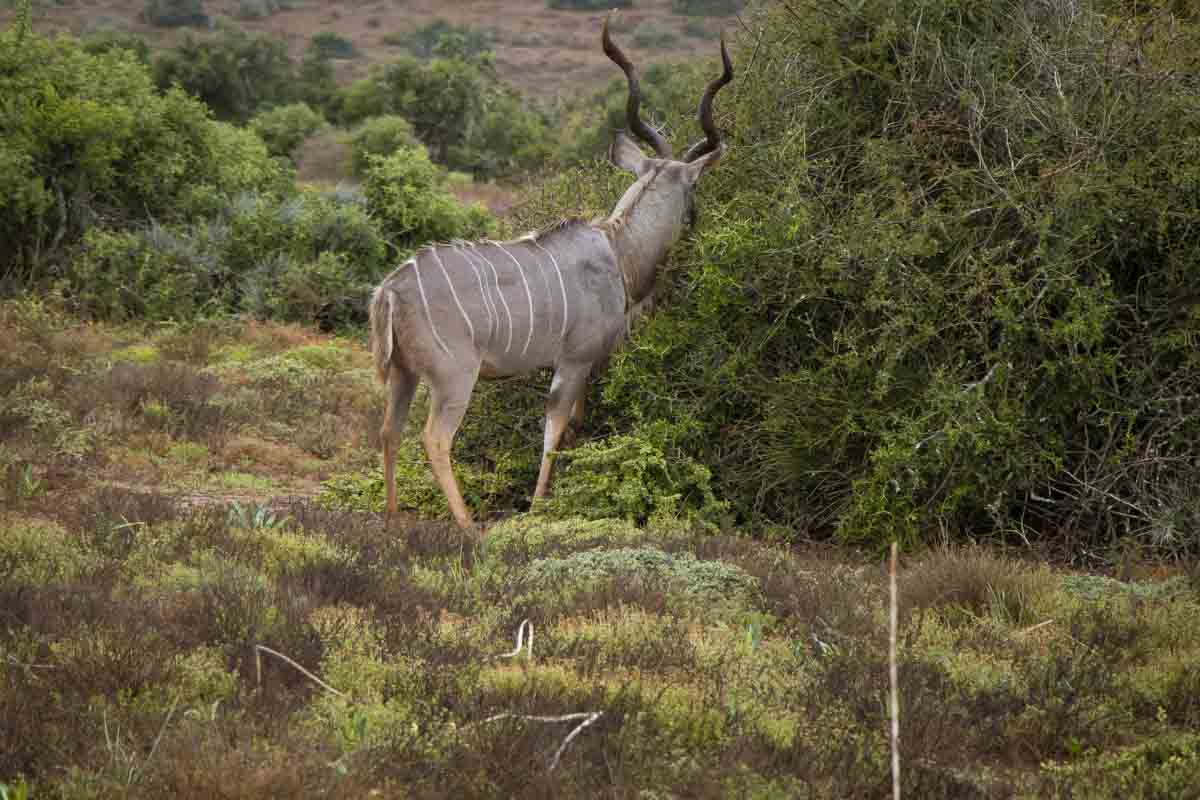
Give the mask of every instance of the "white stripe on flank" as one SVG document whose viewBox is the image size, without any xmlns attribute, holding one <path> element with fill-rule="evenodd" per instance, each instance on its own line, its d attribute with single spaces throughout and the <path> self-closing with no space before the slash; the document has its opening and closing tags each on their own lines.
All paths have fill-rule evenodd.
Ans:
<svg viewBox="0 0 1200 800">
<path fill-rule="evenodd" d="M 431 315 L 430 309 L 424 289 L 419 270 L 419 266 L 418 257 L 414 257 L 410 262 L 413 266 L 413 269 L 417 279 L 418 287 L 422 301 L 426 317 L 433 335 L 436 341 L 441 348 L 447 355 L 451 355 L 450 351 L 438 333 Z"/>
<path fill-rule="evenodd" d="M 490 292 L 485 285 L 479 266 L 460 243 L 452 245 L 459 254 L 469 265 L 475 273 L 479 287 L 481 298 L 488 316 L 489 330 L 485 346 L 490 347 L 491 341 L 494 335 L 497 319 L 490 297 Z"/>
<path fill-rule="evenodd" d="M 473 346 L 477 346 L 475 336 L 474 327 L 468 315 L 459 298 L 444 264 L 437 253 L 436 246 L 428 250 L 440 268 L 446 280 L 451 292 L 452 297 L 462 316 L 468 328 Z"/>
<path fill-rule="evenodd" d="M 546 314 L 547 332 L 548 337 L 552 335 L 552 304 L 550 284 L 543 262 L 535 255 L 534 260 L 538 267 L 537 271 L 542 281 L 545 291 L 545 295 L 548 309 Z M 519 241 L 530 244 L 536 244 L 536 240 L 533 236 L 529 236 Z"/>
<path fill-rule="evenodd" d="M 525 277 L 523 267 L 517 259 L 498 242 L 490 242 L 510 258 L 516 266 L 526 292 L 527 296 L 529 311 L 529 328 L 526 342 L 522 351 L 523 357 L 526 353 L 531 342 L 534 325 L 534 317 L 532 297 L 528 282 Z"/>
<path fill-rule="evenodd" d="M 509 333 L 505 352 L 508 353 L 511 348 L 513 333 L 513 324 L 511 312 L 499 281 L 498 272 L 493 263 L 477 250 L 477 246 L 472 245 L 476 255 L 487 264 L 491 270 L 496 286 L 496 290 L 506 313 L 509 327 Z"/>
<path fill-rule="evenodd" d="M 560 334 L 560 339 L 564 338 L 568 320 L 568 306 L 563 277 L 556 260 L 551 252 L 545 248 L 539 243 L 534 241 L 535 245 L 549 256 L 559 280 L 562 299 L 562 308 L 563 312 L 562 323 Z"/>
</svg>

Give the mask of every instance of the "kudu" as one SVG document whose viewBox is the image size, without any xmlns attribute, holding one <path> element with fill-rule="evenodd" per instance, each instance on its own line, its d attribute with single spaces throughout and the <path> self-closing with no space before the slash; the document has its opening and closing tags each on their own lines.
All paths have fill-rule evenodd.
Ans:
<svg viewBox="0 0 1200 800">
<path fill-rule="evenodd" d="M 699 121 L 705 135 L 676 161 L 665 138 L 639 116 L 640 94 L 636 68 L 610 38 L 607 18 L 602 31 L 603 52 L 624 71 L 628 84 L 627 119 L 629 130 L 652 147 L 658 157 L 646 157 L 625 132 L 617 132 L 608 155 L 613 163 L 637 176 L 608 217 L 591 223 L 573 218 L 513 241 L 456 242 L 428 246 L 386 278 L 374 292 L 370 305 L 370 345 L 380 380 L 387 385 L 388 399 L 381 431 L 388 512 L 396 511 L 395 448 L 419 380 L 430 386 L 430 409 L 422 439 L 433 471 L 460 526 L 472 523 L 452 471 L 449 452 L 478 378 L 506 377 L 553 365 L 554 373 L 547 403 L 542 459 L 534 497 L 543 497 L 549 488 L 553 454 L 569 422 L 581 419 L 586 381 L 594 365 L 605 359 L 626 335 L 628 311 L 651 295 L 657 269 L 694 213 L 693 196 L 698 177 L 720 159 L 724 147 L 712 117 L 712 98 L 734 75 L 725 43 L 721 40 L 722 74 L 708 85 L 699 104 Z"/>
</svg>

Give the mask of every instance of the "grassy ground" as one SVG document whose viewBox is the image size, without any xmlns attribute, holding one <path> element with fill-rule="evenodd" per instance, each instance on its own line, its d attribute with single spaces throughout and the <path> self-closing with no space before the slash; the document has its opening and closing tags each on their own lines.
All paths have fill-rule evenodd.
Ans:
<svg viewBox="0 0 1200 800">
<path fill-rule="evenodd" d="M 279 797 L 302 796 L 508 797 L 888 797 L 886 595 L 883 569 L 861 555 L 777 546 L 664 521 L 644 530 L 621 521 L 512 516 L 480 543 L 441 521 L 384 521 L 378 513 L 338 510 L 318 501 L 323 480 L 373 469 L 380 400 L 361 345 L 290 327 L 248 323 L 149 330 L 80 324 L 34 301 L 0 304 L 0 439 L 0 780 L 39 797 Z M 976 548 L 908 555 L 901 574 L 900 674 L 903 781 L 907 797 L 1187 798 L 1200 795 L 1200 601 L 1194 580 L 1165 573 L 1139 581 L 1070 574 Z M 511 653 L 521 621 L 530 620 L 520 653 Z"/>
</svg>

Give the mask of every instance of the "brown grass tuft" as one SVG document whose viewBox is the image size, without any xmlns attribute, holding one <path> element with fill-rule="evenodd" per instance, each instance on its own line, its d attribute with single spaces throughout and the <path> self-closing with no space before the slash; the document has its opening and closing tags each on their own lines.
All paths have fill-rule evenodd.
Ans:
<svg viewBox="0 0 1200 800">
<path fill-rule="evenodd" d="M 936 551 L 902 574 L 900 587 L 901 615 L 906 619 L 915 612 L 935 608 L 952 609 L 978 616 L 994 613 L 1003 615 L 1006 620 L 1015 625 L 1030 625 L 1042 621 L 1039 617 L 1051 592 L 1055 589 L 1054 579 L 1048 570 L 1000 556 L 979 548 L 961 548 Z"/>
<path fill-rule="evenodd" d="M 229 435 L 235 424 L 227 408 L 216 401 L 221 388 L 220 380 L 189 366 L 171 363 L 142 364 L 120 363 L 99 377 L 80 381 L 72 389 L 72 405 L 84 416 L 97 405 L 107 404 L 119 410 L 136 427 L 167 431 L 172 435 L 208 442 L 216 448 Z"/>
</svg>

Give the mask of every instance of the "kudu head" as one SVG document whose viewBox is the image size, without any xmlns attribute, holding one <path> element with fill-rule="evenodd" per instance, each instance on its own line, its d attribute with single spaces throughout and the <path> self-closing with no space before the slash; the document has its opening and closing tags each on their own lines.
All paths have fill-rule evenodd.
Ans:
<svg viewBox="0 0 1200 800">
<path fill-rule="evenodd" d="M 706 137 L 691 145 L 677 160 L 663 136 L 640 117 L 640 89 L 636 68 L 610 37 L 608 17 L 603 24 L 602 43 L 605 54 L 624 71 L 628 84 L 626 112 L 628 130 L 616 133 L 608 156 L 613 164 L 633 173 L 638 179 L 624 194 L 613 212 L 613 218 L 625 218 L 636 208 L 638 215 L 649 218 L 642 224 L 663 236 L 662 244 L 668 247 L 677 239 L 684 225 L 694 223 L 694 190 L 700 176 L 721 158 L 724 147 L 712 116 L 712 103 L 716 93 L 733 79 L 733 68 L 723 37 L 721 41 L 722 74 L 708 85 L 700 101 L 698 118 Z M 653 148 L 657 157 L 647 157 L 628 134 L 636 136 Z"/>
</svg>

